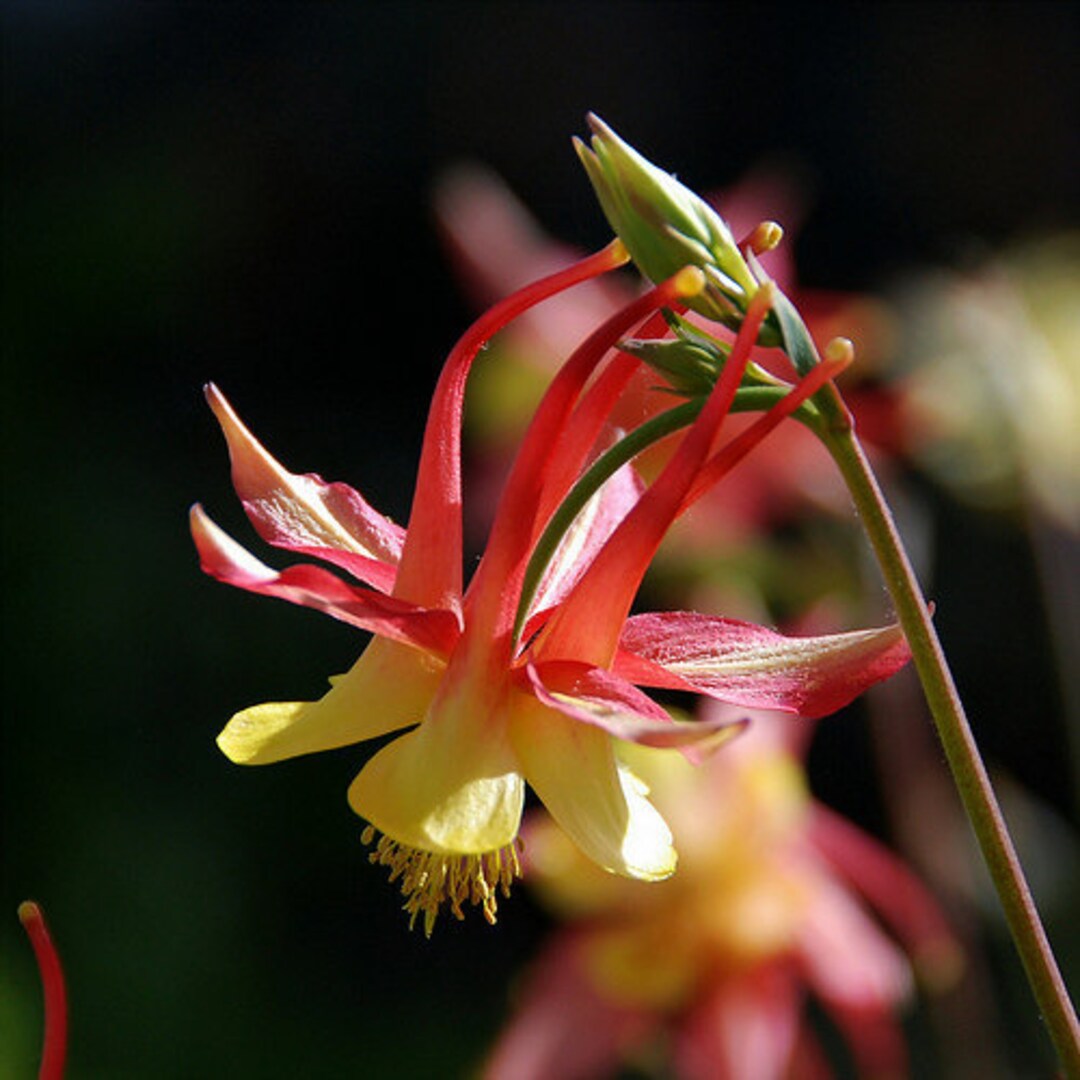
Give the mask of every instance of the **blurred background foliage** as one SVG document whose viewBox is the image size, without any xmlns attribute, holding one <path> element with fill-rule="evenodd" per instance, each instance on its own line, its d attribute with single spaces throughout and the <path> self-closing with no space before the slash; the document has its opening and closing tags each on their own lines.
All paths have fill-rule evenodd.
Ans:
<svg viewBox="0 0 1080 1080">
<path fill-rule="evenodd" d="M 587 247 L 605 240 L 605 227 L 568 141 L 590 108 L 697 188 L 721 187 L 770 162 L 799 177 L 811 207 L 797 244 L 801 280 L 822 288 L 881 291 L 924 265 L 961 266 L 1011 241 L 1078 224 L 1077 7 L 1065 3 L 832 5 L 383 3 L 143 4 L 28 1 L 3 4 L 4 677 L 2 890 L 0 928 L 0 1077 L 35 1074 L 40 1025 L 37 975 L 14 910 L 26 896 L 42 902 L 66 962 L 72 1001 L 71 1076 L 452 1076 L 469 1072 L 500 1025 L 512 976 L 532 953 L 546 920 L 521 888 L 496 926 L 442 924 L 431 943 L 410 932 L 382 872 L 369 867 L 344 790 L 369 750 L 357 747 L 264 770 L 237 770 L 212 743 L 230 713 L 254 701 L 313 696 L 358 653 L 356 633 L 310 613 L 224 590 L 198 574 L 184 511 L 194 500 L 246 536 L 229 484 L 224 448 L 199 391 L 212 377 L 285 464 L 356 483 L 380 509 L 404 520 L 428 396 L 443 356 L 471 317 L 429 219 L 430 185 L 449 164 L 479 159 L 500 173 L 553 233 Z M 931 586 L 941 632 L 988 758 L 1064 822 L 1078 818 L 1063 692 L 1030 537 L 1020 516 L 965 507 L 944 488 L 922 480 L 920 494 L 934 512 Z M 857 710 L 821 727 L 811 764 L 818 793 L 872 828 L 885 822 L 864 716 Z M 1035 1018 L 1008 947 L 990 933 L 1017 1071 L 1034 1076 L 1046 1065 Z M 1057 887 L 1047 913 L 1070 981 L 1078 980 L 1078 940 Z M 1051 586 L 1068 600 L 1073 537 Z"/>
</svg>

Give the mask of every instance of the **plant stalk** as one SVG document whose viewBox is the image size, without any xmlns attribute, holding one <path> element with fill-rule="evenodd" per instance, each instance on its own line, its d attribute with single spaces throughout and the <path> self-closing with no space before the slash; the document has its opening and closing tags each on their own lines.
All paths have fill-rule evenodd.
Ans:
<svg viewBox="0 0 1080 1080">
<path fill-rule="evenodd" d="M 924 598 L 886 500 L 851 425 L 842 422 L 822 433 L 823 440 L 841 471 L 874 551 L 913 656 L 914 662 L 956 786 L 999 897 L 1012 936 L 1066 1077 L 1080 1080 L 1080 1027 L 973 735 Z"/>
</svg>

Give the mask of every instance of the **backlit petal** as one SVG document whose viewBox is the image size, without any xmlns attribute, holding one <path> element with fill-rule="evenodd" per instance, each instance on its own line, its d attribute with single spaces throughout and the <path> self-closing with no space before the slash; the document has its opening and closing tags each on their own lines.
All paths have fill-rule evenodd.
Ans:
<svg viewBox="0 0 1080 1080">
<path fill-rule="evenodd" d="M 477 701 L 473 710 L 465 694 L 453 693 L 437 697 L 421 726 L 388 744 L 367 763 L 348 791 L 351 808 L 393 841 L 422 850 L 445 854 L 476 854 L 496 850 L 511 843 L 517 835 L 523 806 L 524 785 L 513 753 L 500 728 L 499 718 Z"/>
<path fill-rule="evenodd" d="M 437 687 L 444 666 L 432 655 L 385 639 L 375 638 L 347 674 L 334 680 L 332 689 L 317 702 L 262 703 L 237 713 L 218 737 L 218 746 L 233 762 L 244 764 L 263 764 L 360 742 L 418 722 L 423 717 Z"/>
<path fill-rule="evenodd" d="M 641 783 L 616 761 L 612 740 L 608 734 L 522 696 L 515 707 L 511 724 L 512 739 L 526 777 L 557 822 L 589 857 L 609 871 L 644 880 L 662 880 L 674 872 L 677 858 L 668 826 L 646 797 Z"/>
<path fill-rule="evenodd" d="M 376 511 L 354 489 L 343 483 L 328 483 L 316 474 L 299 475 L 291 473 L 272 457 L 244 425 L 216 385 L 206 386 L 206 397 L 224 433 L 230 453 L 234 486 L 248 515 L 262 539 L 276 546 L 324 558 L 387 592 L 392 588 L 404 538 L 404 529 Z"/>
<path fill-rule="evenodd" d="M 396 595 L 426 606 L 455 609 L 462 595 L 461 465 L 460 458 L 461 424 L 466 381 L 475 356 L 493 335 L 530 307 L 580 282 L 617 267 L 627 259 L 624 247 L 615 241 L 600 252 L 521 289 L 492 306 L 462 335 L 443 365 L 428 414 L 407 534 L 395 587 Z"/>
<path fill-rule="evenodd" d="M 279 572 L 264 564 L 214 524 L 199 506 L 194 506 L 190 516 L 191 529 L 204 571 L 218 580 L 252 592 L 286 600 L 299 605 L 314 608 L 359 628 L 444 655 L 448 653 L 459 635 L 459 624 L 456 616 L 448 611 L 423 609 L 367 588 L 346 583 L 324 568 L 311 565 L 297 565 Z"/>
<path fill-rule="evenodd" d="M 686 612 L 665 612 L 630 617 L 624 627 L 614 671 L 639 685 L 695 690 L 744 707 L 778 710 L 815 718 L 834 712 L 875 683 L 893 675 L 911 656 L 899 625 L 814 637 L 789 637 L 755 624 Z"/>
</svg>

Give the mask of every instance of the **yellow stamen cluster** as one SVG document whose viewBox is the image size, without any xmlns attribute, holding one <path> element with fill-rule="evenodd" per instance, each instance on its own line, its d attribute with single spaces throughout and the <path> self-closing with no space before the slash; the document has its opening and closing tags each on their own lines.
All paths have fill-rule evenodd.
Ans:
<svg viewBox="0 0 1080 1080">
<path fill-rule="evenodd" d="M 484 916 L 491 925 L 496 922 L 498 892 L 508 898 L 512 882 L 522 874 L 516 843 L 491 851 L 478 854 L 442 854 L 414 848 L 382 835 L 369 857 L 371 863 L 390 867 L 390 882 L 401 879 L 401 894 L 405 899 L 404 910 L 409 913 L 411 930 L 422 912 L 425 935 L 430 937 L 442 903 L 447 902 L 453 915 L 460 920 L 465 917 L 461 906 L 467 902 L 482 907 Z M 362 842 L 369 846 L 378 832 L 370 824 L 362 833 Z"/>
</svg>

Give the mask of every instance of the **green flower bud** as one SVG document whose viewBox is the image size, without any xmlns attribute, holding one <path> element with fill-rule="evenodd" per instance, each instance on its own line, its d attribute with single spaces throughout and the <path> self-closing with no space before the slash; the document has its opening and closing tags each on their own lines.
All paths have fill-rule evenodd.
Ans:
<svg viewBox="0 0 1080 1080">
<path fill-rule="evenodd" d="M 736 323 L 759 286 L 737 246 L 727 223 L 712 207 L 675 178 L 649 162 L 592 113 L 588 120 L 593 133 L 591 148 L 575 138 L 575 145 L 610 225 L 624 243 L 641 272 L 655 282 L 663 281 L 685 265 L 699 266 L 706 274 L 707 288 L 690 306 L 705 317 L 731 324 Z"/>
<path fill-rule="evenodd" d="M 707 333 L 699 327 L 668 310 L 665 315 L 674 337 L 659 339 L 628 339 L 619 343 L 619 349 L 641 360 L 665 378 L 676 393 L 689 397 L 705 396 L 711 391 L 731 352 L 731 344 Z M 774 387 L 782 385 L 757 364 L 749 363 L 741 381 L 743 387 Z"/>
<path fill-rule="evenodd" d="M 714 386 L 725 356 L 717 350 L 676 338 L 659 340 L 629 339 L 620 343 L 619 349 L 639 359 L 665 378 L 677 394 L 692 398 L 706 396 Z"/>
</svg>

